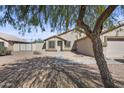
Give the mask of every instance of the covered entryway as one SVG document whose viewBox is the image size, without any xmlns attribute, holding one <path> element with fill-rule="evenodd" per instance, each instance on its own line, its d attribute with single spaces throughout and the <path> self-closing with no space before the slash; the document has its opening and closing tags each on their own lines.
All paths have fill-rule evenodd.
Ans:
<svg viewBox="0 0 124 93">
<path fill-rule="evenodd" d="M 121 58 L 124 57 L 124 38 L 107 38 L 107 50 L 106 48 L 107 57 L 111 57 L 116 58 L 117 57 Z"/>
<path fill-rule="evenodd" d="M 32 44 L 25 44 L 17 43 L 15 44 L 14 45 L 13 50 L 16 51 L 32 51 Z"/>
<path fill-rule="evenodd" d="M 63 41 L 59 41 L 57 42 L 58 46 L 58 51 L 62 51 L 63 49 L 62 50 L 63 45 Z"/>
</svg>

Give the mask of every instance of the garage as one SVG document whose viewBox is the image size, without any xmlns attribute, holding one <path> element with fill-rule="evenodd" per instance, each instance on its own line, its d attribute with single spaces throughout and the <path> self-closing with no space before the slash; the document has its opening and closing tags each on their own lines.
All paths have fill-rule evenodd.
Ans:
<svg viewBox="0 0 124 93">
<path fill-rule="evenodd" d="M 124 57 L 124 38 L 107 38 L 107 47 L 106 47 L 107 49 L 106 53 L 107 51 L 107 57 L 111 57 L 115 58 L 117 57 L 121 58 Z"/>
<path fill-rule="evenodd" d="M 14 45 L 13 50 L 16 51 L 32 51 L 32 44 L 23 44 L 17 43 L 15 44 Z"/>
</svg>

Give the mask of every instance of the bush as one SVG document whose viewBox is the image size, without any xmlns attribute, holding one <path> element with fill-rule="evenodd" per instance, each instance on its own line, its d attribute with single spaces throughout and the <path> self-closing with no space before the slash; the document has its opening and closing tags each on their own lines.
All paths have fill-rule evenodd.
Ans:
<svg viewBox="0 0 124 93">
<path fill-rule="evenodd" d="M 2 46 L 0 46 L 0 56 L 2 56 L 6 55 L 7 51 L 7 48 Z"/>
<path fill-rule="evenodd" d="M 7 54 L 5 55 L 11 55 L 12 50 L 11 52 L 11 50 L 7 50 Z"/>
<path fill-rule="evenodd" d="M 41 53 L 37 51 L 34 51 L 33 54 L 38 55 L 42 54 Z"/>
<path fill-rule="evenodd" d="M 7 48 L 3 46 L 0 46 L 0 56 L 11 55 L 11 50 L 7 50 Z"/>
</svg>

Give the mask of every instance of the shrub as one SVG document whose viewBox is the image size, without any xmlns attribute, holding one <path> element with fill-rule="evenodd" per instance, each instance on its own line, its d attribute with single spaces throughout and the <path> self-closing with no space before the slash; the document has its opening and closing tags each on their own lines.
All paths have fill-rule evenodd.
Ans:
<svg viewBox="0 0 124 93">
<path fill-rule="evenodd" d="M 7 54 L 5 55 L 11 55 L 12 51 L 11 50 L 7 50 Z"/>
<path fill-rule="evenodd" d="M 0 56 L 3 56 L 7 54 L 7 48 L 3 46 L 0 46 Z"/>
<path fill-rule="evenodd" d="M 38 51 L 34 51 L 33 54 L 39 55 L 42 54 Z"/>
<path fill-rule="evenodd" d="M 7 50 L 7 48 L 3 46 L 0 46 L 0 56 L 11 55 L 11 50 Z"/>
</svg>

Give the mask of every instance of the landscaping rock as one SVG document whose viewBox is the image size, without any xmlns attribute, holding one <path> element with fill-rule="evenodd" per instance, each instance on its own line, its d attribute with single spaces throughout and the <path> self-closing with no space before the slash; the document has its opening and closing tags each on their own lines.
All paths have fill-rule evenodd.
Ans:
<svg viewBox="0 0 124 93">
<path fill-rule="evenodd" d="M 4 69 L 0 70 L 0 87 L 6 88 L 10 87 L 14 88 L 18 87 L 25 88 L 62 88 L 70 88 L 77 87 L 81 88 L 90 87 L 103 87 L 99 73 L 93 71 L 92 72 L 93 68 L 86 66 L 88 65 L 72 63 L 71 61 L 63 59 L 61 59 L 53 57 L 36 57 L 38 58 L 26 59 L 28 60 L 23 60 L 17 63 L 8 65 L 5 65 Z M 123 87 L 123 83 L 124 84 L 123 82 L 119 87 Z"/>
</svg>

